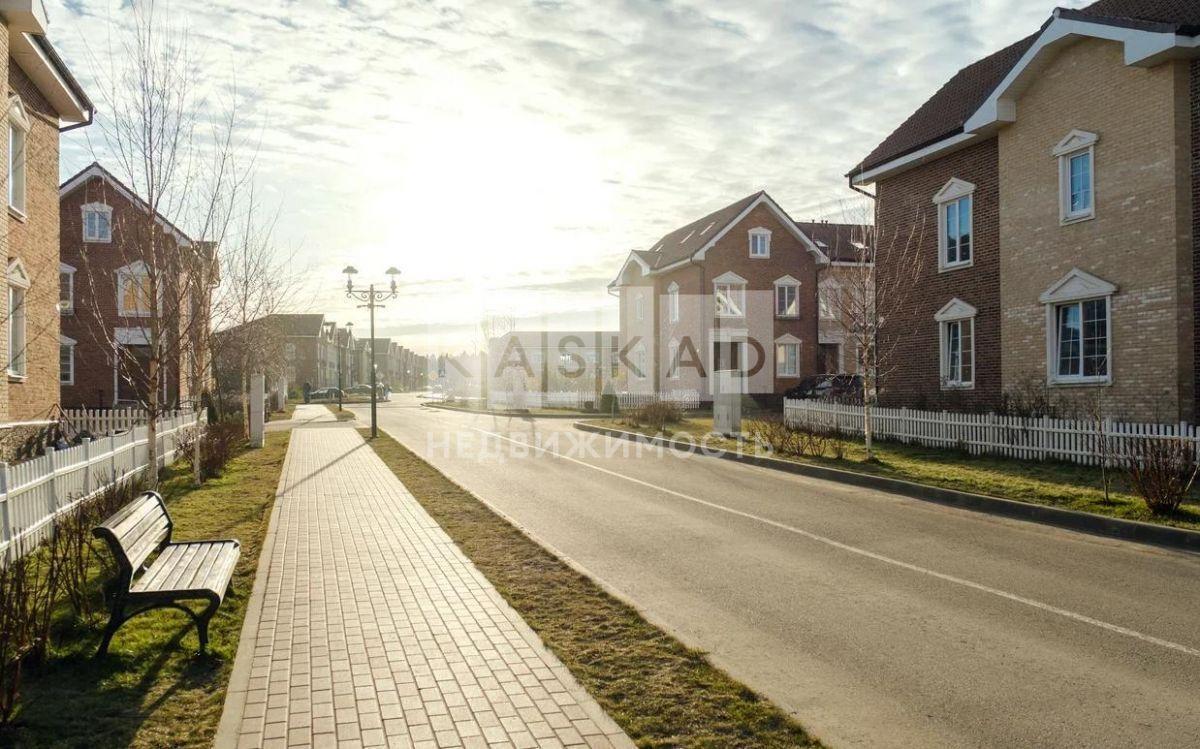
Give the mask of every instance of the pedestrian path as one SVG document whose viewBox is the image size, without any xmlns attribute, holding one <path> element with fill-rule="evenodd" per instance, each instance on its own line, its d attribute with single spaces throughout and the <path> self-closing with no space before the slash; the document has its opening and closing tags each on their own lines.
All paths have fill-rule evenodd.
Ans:
<svg viewBox="0 0 1200 749">
<path fill-rule="evenodd" d="M 336 423 L 337 419 L 331 411 L 323 404 L 298 404 L 289 419 L 280 421 L 267 421 L 267 431 L 287 430 L 296 427 L 332 423 Z"/>
<path fill-rule="evenodd" d="M 353 429 L 296 429 L 292 437 L 237 656 L 216 747 L 487 747 L 633 747 L 629 740 L 503 599 Z"/>
</svg>

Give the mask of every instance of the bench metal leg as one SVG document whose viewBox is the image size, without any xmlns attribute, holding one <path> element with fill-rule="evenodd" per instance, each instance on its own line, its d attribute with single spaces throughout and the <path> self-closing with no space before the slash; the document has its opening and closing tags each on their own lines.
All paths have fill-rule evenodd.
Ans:
<svg viewBox="0 0 1200 749">
<path fill-rule="evenodd" d="M 112 639 L 116 632 L 124 623 L 141 614 L 151 610 L 163 608 L 174 608 L 188 615 L 196 627 L 199 640 L 199 653 L 203 654 L 206 650 L 208 639 L 208 624 L 219 606 L 220 600 L 209 600 L 204 610 L 198 614 L 190 608 L 178 602 L 163 602 L 150 604 L 132 613 L 125 614 L 123 601 L 114 602 L 109 622 L 106 626 L 100 646 L 95 657 L 99 657 L 106 654 Z"/>
<path fill-rule="evenodd" d="M 211 619 L 215 614 L 220 602 L 219 600 L 211 600 L 206 607 L 198 616 L 194 615 L 200 643 L 199 653 L 205 653 L 208 641 L 208 626 Z"/>
<path fill-rule="evenodd" d="M 110 645 L 112 639 L 116 632 L 125 621 L 124 614 L 124 597 L 118 594 L 113 596 L 110 608 L 110 617 L 108 622 L 105 627 L 100 645 L 95 657 L 100 657 L 106 654 Z"/>
</svg>

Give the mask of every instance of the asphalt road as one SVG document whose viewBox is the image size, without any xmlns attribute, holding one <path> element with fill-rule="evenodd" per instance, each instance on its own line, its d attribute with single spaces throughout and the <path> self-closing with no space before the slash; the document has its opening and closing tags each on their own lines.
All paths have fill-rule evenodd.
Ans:
<svg viewBox="0 0 1200 749">
<path fill-rule="evenodd" d="M 931 504 L 883 493 L 698 456 L 682 457 L 650 449 L 639 455 L 628 442 L 580 433 L 566 420 L 501 419 L 423 408 L 413 396 L 399 396 L 378 410 L 383 428 L 690 645 L 710 653 L 712 661 L 789 711 L 821 739 L 836 746 L 1100 746 L 1194 747 L 1200 744 L 1200 555 L 1169 551 Z"/>
</svg>

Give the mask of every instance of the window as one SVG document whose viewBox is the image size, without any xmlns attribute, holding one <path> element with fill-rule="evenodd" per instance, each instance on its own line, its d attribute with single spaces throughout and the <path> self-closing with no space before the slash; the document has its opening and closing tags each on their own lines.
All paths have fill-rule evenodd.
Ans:
<svg viewBox="0 0 1200 749">
<path fill-rule="evenodd" d="M 680 317 L 680 308 L 679 285 L 673 282 L 668 286 L 668 310 L 669 322 L 674 323 L 679 321 Z"/>
<path fill-rule="evenodd" d="M 1098 138 L 1096 134 L 1078 130 L 1073 130 L 1052 150 L 1052 154 L 1058 159 L 1060 188 L 1060 215 L 1061 223 L 1066 224 L 1093 218 L 1095 214 L 1094 179 L 1094 151 Z"/>
<path fill-rule="evenodd" d="M 745 292 L 746 280 L 730 271 L 714 279 L 714 298 L 717 317 L 734 318 L 743 317 L 745 308 Z"/>
<path fill-rule="evenodd" d="M 1075 268 L 1038 298 L 1046 305 L 1047 350 L 1046 355 L 1048 381 L 1052 384 L 1104 384 L 1111 381 L 1112 373 L 1111 354 L 1112 350 L 1111 297 L 1116 291 L 1115 285 Z"/>
<path fill-rule="evenodd" d="M 76 341 L 60 335 L 60 383 L 69 385 L 74 384 L 75 362 L 75 347 Z"/>
<path fill-rule="evenodd" d="M 642 379 L 646 378 L 648 373 L 647 364 L 647 354 L 644 346 L 639 344 L 634 353 L 634 366 L 636 371 L 634 373 L 635 377 Z"/>
<path fill-rule="evenodd" d="M 977 309 L 959 299 L 953 299 L 934 316 L 939 325 L 940 341 L 940 369 L 943 389 L 971 389 L 974 385 L 974 320 Z"/>
<path fill-rule="evenodd" d="M 837 319 L 840 302 L 840 290 L 837 286 L 825 285 L 818 288 L 818 302 L 820 318 L 829 320 Z"/>
<path fill-rule="evenodd" d="M 760 258 L 766 258 L 770 256 L 770 243 L 771 233 L 768 229 L 756 228 L 749 231 L 749 253 L 751 257 Z"/>
<path fill-rule="evenodd" d="M 678 370 L 679 348 L 679 342 L 674 339 L 670 339 L 668 346 L 668 378 L 673 379 L 677 379 L 679 375 Z"/>
<path fill-rule="evenodd" d="M 939 241 L 939 254 L 938 265 L 940 271 L 969 266 L 973 263 L 973 199 L 974 185 L 958 179 L 952 179 L 933 197 L 938 211 Z"/>
<path fill-rule="evenodd" d="M 83 206 L 83 241 L 88 242 L 98 242 L 107 243 L 111 241 L 111 207 L 100 203 L 94 203 Z"/>
<path fill-rule="evenodd" d="M 798 377 L 800 373 L 799 357 L 800 353 L 800 341 L 790 336 L 785 336 L 775 341 L 776 377 Z"/>
<path fill-rule="evenodd" d="M 9 207 L 21 215 L 25 215 L 26 209 L 26 144 L 30 123 L 25 113 L 24 107 L 20 99 L 14 96 L 10 98 L 8 122 L 9 140 L 8 177 Z"/>
<path fill-rule="evenodd" d="M 20 260 L 14 260 L 9 264 L 8 271 L 8 362 L 6 368 L 10 377 L 24 377 L 26 373 L 26 307 L 25 303 L 26 293 L 30 286 L 29 278 Z"/>
<path fill-rule="evenodd" d="M 76 269 L 73 267 L 64 263 L 60 263 L 60 292 L 59 309 L 62 314 L 72 314 L 74 309 L 74 276 Z"/>
<path fill-rule="evenodd" d="M 635 319 L 638 321 L 643 321 L 645 313 L 644 306 L 644 300 L 640 292 L 638 292 L 635 297 Z"/>
<path fill-rule="evenodd" d="M 731 371 L 740 372 L 742 341 L 718 340 L 713 342 L 713 371 Z"/>
<path fill-rule="evenodd" d="M 1074 380 L 1083 381 L 1106 380 L 1109 373 L 1108 356 L 1109 318 L 1107 298 L 1102 298 L 1060 305 L 1055 307 L 1056 331 L 1056 380 L 1062 382 Z"/>
<path fill-rule="evenodd" d="M 776 298 L 776 317 L 799 317 L 798 293 L 799 287 L 798 283 L 781 280 L 776 282 L 775 290 Z"/>
<path fill-rule="evenodd" d="M 153 315 L 153 297 L 149 274 L 143 264 L 139 262 L 118 271 L 119 309 L 120 315 L 130 317 L 147 317 Z"/>
</svg>

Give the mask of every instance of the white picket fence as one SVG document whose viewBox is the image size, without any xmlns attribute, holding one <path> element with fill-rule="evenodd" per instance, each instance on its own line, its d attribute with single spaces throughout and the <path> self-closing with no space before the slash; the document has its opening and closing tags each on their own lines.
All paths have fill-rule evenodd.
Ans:
<svg viewBox="0 0 1200 749">
<path fill-rule="evenodd" d="M 138 408 L 120 408 L 116 409 L 64 409 L 63 414 L 76 430 L 88 432 L 97 436 L 103 436 L 131 430 L 136 426 L 144 426 L 148 421 L 148 413 L 146 409 Z"/>
<path fill-rule="evenodd" d="M 148 427 L 144 425 L 57 451 L 50 449 L 45 455 L 16 464 L 0 463 L 0 559 L 23 555 L 36 547 L 50 532 L 53 519 L 79 502 L 95 495 L 114 483 L 124 480 L 145 468 L 148 462 Z M 159 465 L 172 462 L 183 436 L 195 428 L 195 413 L 180 412 L 159 418 L 157 438 Z"/>
<path fill-rule="evenodd" d="M 656 402 L 670 402 L 684 409 L 698 409 L 700 405 L 700 393 L 695 390 L 675 390 L 656 393 L 635 393 L 623 392 L 616 395 L 621 408 L 632 408 Z"/>
<path fill-rule="evenodd" d="M 1200 429 L 1185 422 L 1176 424 L 1128 423 L 1104 420 L 1040 418 L 874 407 L 871 412 L 875 438 L 930 447 L 960 449 L 974 455 L 994 455 L 1025 460 L 1059 460 L 1098 466 L 1107 454 L 1110 464 L 1131 455 L 1133 441 L 1148 438 L 1183 438 L 1200 447 Z M 816 400 L 784 400 L 784 418 L 789 424 L 807 428 L 832 429 L 844 435 L 861 437 L 864 430 L 863 407 Z"/>
</svg>

